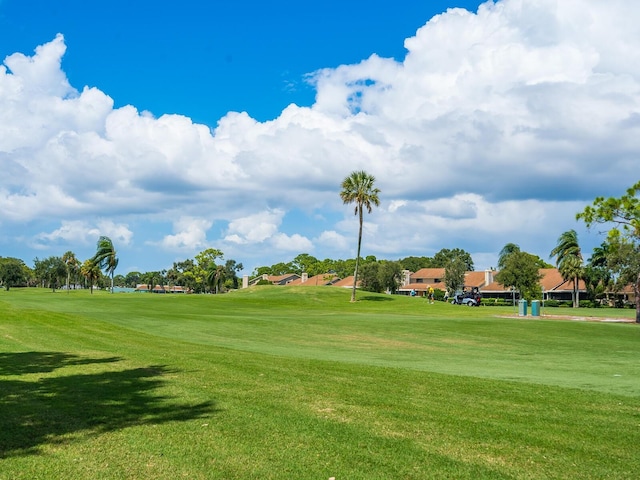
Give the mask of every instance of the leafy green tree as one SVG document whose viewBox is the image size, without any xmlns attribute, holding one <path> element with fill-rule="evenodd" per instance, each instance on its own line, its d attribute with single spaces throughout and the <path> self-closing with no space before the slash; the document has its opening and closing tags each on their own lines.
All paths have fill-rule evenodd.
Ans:
<svg viewBox="0 0 640 480">
<path fill-rule="evenodd" d="M 615 230 L 609 233 L 609 244 L 608 265 L 610 266 L 612 275 L 614 279 L 614 290 L 619 291 L 629 284 L 635 284 L 640 270 L 640 243 L 631 241 L 626 237 L 621 235 Z"/>
<path fill-rule="evenodd" d="M 467 265 L 462 257 L 454 257 L 445 265 L 445 272 L 443 280 L 448 291 L 451 296 L 455 294 L 456 291 L 461 290 L 464 286 L 465 275 Z"/>
<path fill-rule="evenodd" d="M 396 292 L 401 284 L 402 278 L 402 267 L 400 263 L 395 261 L 383 261 L 378 262 L 380 266 L 379 271 L 379 281 L 384 291 L 387 291 L 392 294 Z"/>
<path fill-rule="evenodd" d="M 355 214 L 359 216 L 359 229 L 357 250 L 354 274 L 354 280 L 351 298 L 351 302 L 356 302 L 356 289 L 358 278 L 358 270 L 360 257 L 363 223 L 363 209 L 366 208 L 368 213 L 372 213 L 372 207 L 380 204 L 379 196 L 380 190 L 375 187 L 375 177 L 363 171 L 354 171 L 342 181 L 340 196 L 344 204 L 351 204 L 355 203 Z"/>
<path fill-rule="evenodd" d="M 119 259 L 118 259 L 116 250 L 110 238 L 106 236 L 101 236 L 98 241 L 96 254 L 92 258 L 93 262 L 102 270 L 111 277 L 111 293 L 113 293 L 114 279 L 114 272 L 117 267 Z"/>
<path fill-rule="evenodd" d="M 320 273 L 326 273 L 337 274 L 336 261 L 328 258 L 323 259 L 325 260 L 319 261 L 316 265 L 317 271 Z"/>
<path fill-rule="evenodd" d="M 208 278 L 211 265 L 215 265 L 218 259 L 222 259 L 224 254 L 221 250 L 213 248 L 209 248 L 204 250 L 195 256 L 196 265 L 188 274 L 190 282 L 194 284 L 193 290 L 199 293 L 205 292 L 209 285 Z"/>
<path fill-rule="evenodd" d="M 165 278 L 170 285 L 179 285 L 196 292 L 197 288 L 198 278 L 201 282 L 204 277 L 204 271 L 197 265 L 193 259 L 188 259 L 178 262 L 174 262 L 172 267 L 166 273 Z"/>
<path fill-rule="evenodd" d="M 451 250 L 446 248 L 443 248 L 434 255 L 432 266 L 436 268 L 445 268 L 448 263 L 455 258 L 460 258 L 463 262 L 465 266 L 465 271 L 474 271 L 474 265 L 471 255 L 467 252 L 459 248 L 455 248 Z"/>
<path fill-rule="evenodd" d="M 255 277 L 265 275 L 273 275 L 271 266 L 259 266 L 261 267 L 256 267 L 251 274 L 252 277 Z"/>
<path fill-rule="evenodd" d="M 127 287 L 134 288 L 138 286 L 141 282 L 141 273 L 137 271 L 133 271 L 126 274 L 124 278 L 124 285 Z"/>
<path fill-rule="evenodd" d="M 36 284 L 40 287 L 45 287 L 45 273 L 44 269 L 45 265 L 44 265 L 43 261 L 36 257 L 33 262 L 34 266 L 33 271 Z"/>
<path fill-rule="evenodd" d="M 12 287 L 22 285 L 27 281 L 24 268 L 25 266 L 23 261 L 19 259 L 11 257 L 4 258 L 0 257 L 0 285 L 4 286 L 7 292 Z"/>
<path fill-rule="evenodd" d="M 503 267 L 496 275 L 495 280 L 503 286 L 509 286 L 514 288 L 520 293 L 520 297 L 529 301 L 533 299 L 540 299 L 542 296 L 542 290 L 539 282 L 541 278 L 537 263 L 537 257 L 526 252 L 518 251 L 514 251 L 505 257 Z"/>
<path fill-rule="evenodd" d="M 242 263 L 237 263 L 234 259 L 230 259 L 225 262 L 224 268 L 225 270 L 224 276 L 226 280 L 225 282 L 230 288 L 237 289 L 239 284 L 238 272 L 242 271 L 243 267 Z"/>
<path fill-rule="evenodd" d="M 588 228 L 595 224 L 609 224 L 614 226 L 609 232 L 609 243 L 616 247 L 606 256 L 611 266 L 615 265 L 615 270 L 619 272 L 621 277 L 633 284 L 636 306 L 636 322 L 640 324 L 640 203 L 640 181 L 638 181 L 621 196 L 617 198 L 613 197 L 607 198 L 597 196 L 592 205 L 588 206 L 581 212 L 577 214 L 576 218 L 584 221 Z"/>
<path fill-rule="evenodd" d="M 395 293 L 400 285 L 402 277 L 402 269 L 399 262 L 382 260 L 380 261 L 373 261 L 363 262 L 361 268 L 360 283 L 363 290 L 380 293 L 387 291 L 391 293 Z"/>
<path fill-rule="evenodd" d="M 294 273 L 294 265 L 290 262 L 280 262 L 275 264 L 271 268 L 271 272 L 268 274 L 275 275 L 284 275 Z"/>
<path fill-rule="evenodd" d="M 222 259 L 224 254 L 221 250 L 213 248 L 208 248 L 201 252 L 196 255 L 195 258 L 198 266 L 204 270 L 208 270 L 211 264 L 216 262 L 217 259 Z"/>
<path fill-rule="evenodd" d="M 377 263 L 370 262 L 361 266 L 360 270 L 360 280 L 361 288 L 366 291 L 375 292 L 379 293 L 383 291 L 383 287 L 380 281 L 380 265 L 376 262 Z"/>
<path fill-rule="evenodd" d="M 38 271 L 44 286 L 45 285 L 55 291 L 64 280 L 66 273 L 66 266 L 61 257 L 52 256 L 42 260 L 37 259 L 33 262 L 37 263 Z"/>
<path fill-rule="evenodd" d="M 572 229 L 561 234 L 557 241 L 556 245 L 552 250 L 550 256 L 556 258 L 556 265 L 565 282 L 571 279 L 573 283 L 572 296 L 573 308 L 579 307 L 579 279 L 583 277 L 583 259 L 576 231 Z"/>
<path fill-rule="evenodd" d="M 299 275 L 303 273 L 307 273 L 310 277 L 317 274 L 326 273 L 324 272 L 318 271 L 319 260 L 311 255 L 306 253 L 303 253 L 298 255 L 294 258 L 290 264 L 293 268 L 293 270 L 287 273 L 295 273 Z"/>
<path fill-rule="evenodd" d="M 536 262 L 539 269 L 545 269 L 554 268 L 554 265 L 551 264 L 547 262 L 540 257 L 536 255 Z"/>
<path fill-rule="evenodd" d="M 408 270 L 412 272 L 416 272 L 423 268 L 433 268 L 434 266 L 433 259 L 429 257 L 424 256 L 420 257 L 414 256 L 410 256 L 399 260 L 399 262 L 403 269 Z"/>
</svg>

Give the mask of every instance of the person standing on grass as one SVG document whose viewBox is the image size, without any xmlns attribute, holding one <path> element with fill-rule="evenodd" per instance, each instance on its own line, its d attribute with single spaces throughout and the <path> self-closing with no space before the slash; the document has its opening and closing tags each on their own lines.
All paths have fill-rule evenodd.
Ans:
<svg viewBox="0 0 640 480">
<path fill-rule="evenodd" d="M 430 304 L 434 304 L 434 291 L 433 287 L 429 285 L 428 290 L 428 297 Z"/>
</svg>

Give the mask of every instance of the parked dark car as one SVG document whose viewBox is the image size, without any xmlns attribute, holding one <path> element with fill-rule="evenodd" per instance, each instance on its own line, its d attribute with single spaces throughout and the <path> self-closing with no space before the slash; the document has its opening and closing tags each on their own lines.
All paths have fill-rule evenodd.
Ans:
<svg viewBox="0 0 640 480">
<path fill-rule="evenodd" d="M 460 291 L 456 292 L 451 301 L 452 304 L 464 305 L 469 306 L 480 306 L 481 302 L 481 296 L 477 289 L 474 289 L 470 291 Z"/>
</svg>

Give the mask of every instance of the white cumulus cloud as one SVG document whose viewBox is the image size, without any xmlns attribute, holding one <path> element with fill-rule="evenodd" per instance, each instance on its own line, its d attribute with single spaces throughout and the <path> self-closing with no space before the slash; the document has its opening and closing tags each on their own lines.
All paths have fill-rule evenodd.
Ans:
<svg viewBox="0 0 640 480">
<path fill-rule="evenodd" d="M 175 224 L 160 244 L 167 249 L 196 249 L 209 244 L 262 247 L 270 252 L 314 250 L 344 257 L 353 255 L 352 239 L 358 227 L 351 206 L 342 206 L 338 196 L 340 182 L 351 170 L 364 169 L 376 176 L 383 205 L 365 220 L 364 253 L 397 258 L 410 254 L 429 254 L 440 249 L 460 247 L 487 257 L 508 242 L 516 242 L 536 253 L 548 252 L 561 232 L 574 227 L 574 214 L 598 195 L 620 195 L 634 180 L 640 149 L 640 3 L 617 0 L 502 0 L 482 4 L 476 13 L 454 8 L 427 21 L 412 37 L 405 39 L 406 57 L 401 62 L 374 54 L 355 64 L 323 68 L 309 75 L 318 92 L 311 107 L 290 105 L 273 121 L 258 122 L 245 113 L 228 113 L 212 129 L 181 115 L 152 115 L 130 106 L 115 108 L 111 98 L 96 87 L 72 87 L 61 65 L 67 47 L 62 34 L 27 54 L 8 55 L 0 69 L 0 222 L 5 226 L 59 222 L 60 229 L 35 235 L 37 245 L 60 241 L 86 243 L 96 230 L 110 233 L 127 246 L 133 235 L 127 226 L 134 217 L 139 225 L 158 219 Z M 282 222 L 293 208 L 309 214 L 306 229 Z M 229 225 L 219 238 L 206 238 L 213 221 Z M 314 220 L 321 211 L 323 219 L 344 211 L 344 218 L 330 225 Z M 112 219 L 109 229 L 86 218 Z"/>
<path fill-rule="evenodd" d="M 117 224 L 110 220 L 104 219 L 93 223 L 82 221 L 62 221 L 60 227 L 51 232 L 43 232 L 35 236 L 35 244 L 36 248 L 46 248 L 47 245 L 59 243 L 64 244 L 87 245 L 97 242 L 100 236 L 107 236 L 120 245 L 129 245 L 133 237 L 133 233 L 126 224 Z"/>
<path fill-rule="evenodd" d="M 211 227 L 213 222 L 201 218 L 187 217 L 183 217 L 174 222 L 174 234 L 165 236 L 161 242 L 162 248 L 170 251 L 181 250 L 194 251 L 207 245 L 207 232 Z"/>
</svg>

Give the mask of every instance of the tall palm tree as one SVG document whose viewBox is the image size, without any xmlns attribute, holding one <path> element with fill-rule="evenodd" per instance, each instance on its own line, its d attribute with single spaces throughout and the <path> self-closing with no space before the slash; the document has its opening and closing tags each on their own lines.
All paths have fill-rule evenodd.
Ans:
<svg viewBox="0 0 640 480">
<path fill-rule="evenodd" d="M 75 255 L 72 251 L 68 251 L 61 257 L 66 266 L 67 274 L 67 278 L 66 282 L 67 294 L 70 290 L 70 280 L 72 272 L 76 276 L 79 262 Z"/>
<path fill-rule="evenodd" d="M 374 205 L 378 207 L 380 203 L 379 198 L 380 189 L 374 187 L 375 177 L 363 171 L 354 171 L 344 179 L 341 185 L 342 190 L 340 196 L 344 204 L 348 204 L 355 203 L 355 215 L 359 215 L 359 230 L 357 251 L 351 302 L 355 302 L 356 298 L 356 289 L 362 238 L 363 220 L 363 210 L 365 207 L 370 214 Z"/>
<path fill-rule="evenodd" d="M 95 264 L 99 266 L 99 268 L 105 271 L 111 278 L 111 293 L 113 293 L 114 280 L 113 279 L 115 270 L 118 264 L 118 259 L 116 255 L 116 251 L 110 238 L 102 235 L 97 242 L 97 249 L 96 253 L 92 259 Z"/>
<path fill-rule="evenodd" d="M 578 240 L 577 234 L 575 230 L 571 230 L 562 233 L 558 239 L 556 246 L 551 252 L 550 257 L 556 257 L 556 265 L 562 276 L 565 281 L 571 279 L 573 283 L 572 299 L 574 308 L 579 307 L 579 294 L 578 283 L 583 271 L 583 259 Z"/>
</svg>

